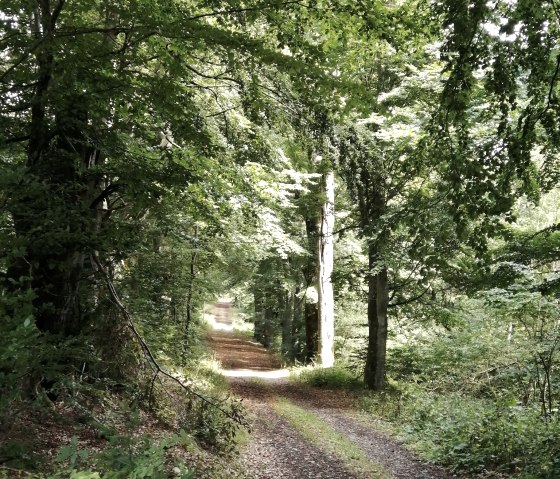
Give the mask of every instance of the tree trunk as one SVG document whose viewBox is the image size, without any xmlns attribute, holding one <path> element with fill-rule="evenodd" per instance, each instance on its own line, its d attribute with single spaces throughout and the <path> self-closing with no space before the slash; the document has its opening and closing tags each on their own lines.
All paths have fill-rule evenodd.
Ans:
<svg viewBox="0 0 560 479">
<path fill-rule="evenodd" d="M 253 336 L 256 341 L 262 342 L 263 338 L 264 326 L 264 299 L 262 290 L 257 287 L 254 290 L 254 308 L 255 312 L 254 321 L 254 334 Z"/>
<path fill-rule="evenodd" d="M 88 320 L 84 304 L 94 303 L 94 287 L 82 287 L 89 268 L 88 256 L 96 249 L 92 241 L 97 235 L 101 217 L 95 200 L 100 197 L 100 177 L 89 172 L 101 161 L 99 152 L 86 138 L 88 116 L 81 92 L 67 92 L 50 105 L 51 85 L 56 66 L 54 33 L 59 14 L 65 3 L 38 2 L 32 23 L 32 35 L 41 41 L 41 47 L 34 52 L 36 77 L 34 93 L 32 97 L 24 188 L 18 183 L 11 194 L 11 206 L 15 232 L 26 251 L 25 258 L 16 258 L 8 269 L 8 276 L 16 281 L 16 287 L 31 287 L 35 293 L 34 305 L 37 326 L 41 330 L 65 336 L 79 334 Z M 21 278 L 29 278 L 27 284 L 18 285 Z"/>
<path fill-rule="evenodd" d="M 305 360 L 305 347 L 303 334 L 304 324 L 304 300 L 299 297 L 300 287 L 298 286 L 292 296 L 293 298 L 293 318 L 291 326 L 291 343 L 292 359 L 303 361 Z"/>
<path fill-rule="evenodd" d="M 316 357 L 318 350 L 319 314 L 317 303 L 313 303 L 309 302 L 309 298 L 306 298 L 304 307 L 305 325 L 305 336 L 306 340 L 305 351 L 305 358 L 306 362 L 310 362 Z M 308 240 L 308 245 L 310 253 L 307 264 L 303 270 L 303 273 L 306 284 L 306 289 L 316 284 L 317 266 L 317 238 L 319 234 L 319 228 L 317 220 L 313 218 L 306 218 L 305 223 Z"/>
<path fill-rule="evenodd" d="M 292 327 L 294 311 L 294 295 L 290 292 L 282 292 L 282 300 L 280 314 L 281 314 L 282 334 L 282 358 L 286 361 L 290 361 L 292 358 Z"/>
<path fill-rule="evenodd" d="M 332 367 L 334 363 L 334 297 L 332 281 L 332 275 L 334 264 L 334 199 L 334 172 L 330 171 L 325 176 L 324 186 L 325 190 L 325 202 L 322 207 L 321 214 L 321 223 L 318 250 L 318 299 L 319 321 L 319 356 L 322 367 Z"/>
<path fill-rule="evenodd" d="M 186 316 L 183 331 L 183 342 L 181 363 L 184 368 L 186 366 L 189 344 L 189 331 L 192 323 L 192 319 L 194 284 L 196 272 L 196 265 L 197 251 L 193 250 L 191 253 L 190 270 L 190 281 L 187 293 L 186 304 Z M 198 235 L 198 227 L 195 227 L 194 238 L 196 239 Z"/>
<path fill-rule="evenodd" d="M 268 304 L 268 301 L 265 301 L 264 310 L 264 321 L 262 335 L 261 343 L 265 348 L 269 348 L 272 344 L 274 325 L 275 314 L 274 309 Z"/>
<path fill-rule="evenodd" d="M 305 310 L 306 346 L 306 352 L 305 356 L 306 362 L 311 362 L 316 356 L 318 349 L 318 309 L 316 303 L 305 303 L 304 312 Z"/>
<path fill-rule="evenodd" d="M 364 381 L 367 388 L 379 391 L 383 389 L 385 382 L 386 354 L 387 337 L 388 329 L 387 312 L 389 299 L 388 296 L 388 285 L 387 270 L 384 266 L 377 274 L 372 274 L 378 267 L 378 262 L 379 258 L 377 246 L 372 243 L 368 248 L 369 269 L 370 273 L 368 277 L 368 308 L 367 312 L 369 333 L 367 354 L 364 375 Z"/>
</svg>

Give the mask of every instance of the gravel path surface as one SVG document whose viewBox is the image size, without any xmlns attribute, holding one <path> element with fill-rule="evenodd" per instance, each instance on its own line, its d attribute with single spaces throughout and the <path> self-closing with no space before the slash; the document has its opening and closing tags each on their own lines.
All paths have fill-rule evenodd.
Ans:
<svg viewBox="0 0 560 479">
<path fill-rule="evenodd" d="M 245 397 L 244 402 L 252 414 L 252 430 L 250 443 L 242 453 L 241 461 L 255 479 L 307 479 L 315 478 L 326 479 L 355 478 L 338 458 L 329 456 L 299 435 L 284 419 L 274 412 L 267 403 Z M 233 386 L 238 396 L 241 391 L 246 390 L 243 385 L 239 384 Z"/>
<path fill-rule="evenodd" d="M 261 346 L 247 338 L 227 330 L 231 322 L 230 303 L 217 303 L 215 311 L 216 320 L 221 328 L 210 333 L 210 339 L 217 358 L 226 372 L 234 393 L 242 399 L 251 415 L 252 431 L 249 443 L 241 455 L 241 461 L 256 479 L 361 479 L 349 471 L 340 459 L 326 453 L 303 437 L 271 408 L 270 402 L 276 398 L 285 398 L 321 418 L 330 426 L 353 442 L 373 461 L 383 465 L 393 479 L 449 479 L 457 477 L 438 467 L 421 461 L 394 439 L 376 429 L 375 425 L 357 413 L 353 407 L 356 397 L 352 393 L 303 387 L 280 378 L 277 373 L 281 367 L 277 359 Z"/>
<path fill-rule="evenodd" d="M 310 407 L 309 409 L 323 419 L 336 430 L 343 433 L 363 450 L 367 456 L 373 458 L 391 472 L 391 476 L 396 479 L 445 479 L 453 477 L 444 470 L 433 465 L 422 462 L 396 441 L 384 434 L 374 430 L 374 426 L 350 417 L 347 413 L 331 409 L 321 409 Z"/>
</svg>

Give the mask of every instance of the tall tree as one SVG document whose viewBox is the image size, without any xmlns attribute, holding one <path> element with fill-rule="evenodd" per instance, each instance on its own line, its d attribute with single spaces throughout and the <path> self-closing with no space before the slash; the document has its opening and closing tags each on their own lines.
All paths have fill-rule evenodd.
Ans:
<svg viewBox="0 0 560 479">
<path fill-rule="evenodd" d="M 305 64 L 317 65 L 322 54 L 313 41 L 301 34 L 300 24 L 306 22 L 307 8 L 295 2 L 140 2 L 109 4 L 41 0 L 23 3 L 10 0 L 3 3 L 0 31 L 2 50 L 0 81 L 0 177 L 3 207 L 0 212 L 3 246 L 0 267 L 3 294 L 0 306 L 11 324 L 7 328 L 36 324 L 38 337 L 55 343 L 96 329 L 111 307 L 106 279 L 125 289 L 128 278 L 160 287 L 167 275 L 156 267 L 144 268 L 148 259 L 183 238 L 190 253 L 181 256 L 188 271 L 193 266 L 190 281 L 180 276 L 186 288 L 197 273 L 194 255 L 209 237 L 223 235 L 227 218 L 237 208 L 250 210 L 241 198 L 250 197 L 252 191 L 243 168 L 252 153 L 258 158 L 259 138 L 252 126 L 268 122 L 274 127 L 272 110 L 258 96 L 267 89 L 259 72 L 267 69 L 291 80 L 298 88 L 307 88 L 321 78 L 320 69 Z M 166 207 L 175 205 L 182 212 L 175 217 Z M 124 320 L 106 323 L 120 331 Z M 198 240 L 192 238 L 193 225 L 199 225 Z M 244 111 L 243 105 L 248 99 L 253 108 Z M 154 275 L 149 281 L 143 273 Z"/>
<path fill-rule="evenodd" d="M 321 221 L 318 251 L 319 255 L 318 262 L 318 296 L 319 318 L 319 354 L 320 362 L 323 367 L 332 367 L 334 363 L 334 294 L 332 280 L 334 261 L 334 228 L 335 218 L 334 214 L 335 184 L 334 171 L 330 170 L 324 176 L 323 183 L 325 200 L 321 210 Z"/>
</svg>

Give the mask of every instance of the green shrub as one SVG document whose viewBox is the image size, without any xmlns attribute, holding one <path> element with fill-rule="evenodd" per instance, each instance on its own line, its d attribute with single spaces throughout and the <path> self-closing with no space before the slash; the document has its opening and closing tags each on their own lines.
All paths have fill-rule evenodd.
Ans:
<svg viewBox="0 0 560 479">
<path fill-rule="evenodd" d="M 1 464 L 18 469 L 36 470 L 41 462 L 41 458 L 36 454 L 34 450 L 36 446 L 32 439 L 24 440 L 10 439 L 0 444 L 0 464 Z"/>
<path fill-rule="evenodd" d="M 363 389 L 363 382 L 361 378 L 352 373 L 349 369 L 339 366 L 335 366 L 330 368 L 315 367 L 311 368 L 303 368 L 299 370 L 294 370 L 294 377 L 299 381 L 310 386 L 331 389 Z"/>
<path fill-rule="evenodd" d="M 560 477 L 560 422 L 556 417 L 553 421 L 545 422 L 537 408 L 525 408 L 511 402 L 494 403 L 486 400 L 467 398 L 457 394 L 449 394 L 445 396 L 417 392 L 413 394 L 401 396 L 400 412 L 392 417 L 400 422 L 400 430 L 415 446 L 421 452 L 430 459 L 443 463 L 457 470 L 480 472 L 487 470 L 518 474 L 522 477 L 537 479 L 551 479 Z"/>
<path fill-rule="evenodd" d="M 398 421 L 404 414 L 410 398 L 418 388 L 413 385 L 404 383 L 402 384 L 389 379 L 384 390 L 380 392 L 368 392 L 361 396 L 358 404 L 360 409 L 372 415 L 379 417 L 388 421 Z"/>
<path fill-rule="evenodd" d="M 148 435 L 141 436 L 117 435 L 109 437 L 110 447 L 98 453 L 88 460 L 88 451 L 78 449 L 78 440 L 74 437 L 69 444 L 61 449 L 58 458 L 59 463 L 66 465 L 53 475 L 49 476 L 49 479 L 60 479 L 64 478 L 79 479 L 167 479 L 172 471 L 177 479 L 190 479 L 194 477 L 195 471 L 189 469 L 179 460 L 171 458 L 167 450 L 192 441 L 186 433 L 182 432 L 157 440 Z"/>
<path fill-rule="evenodd" d="M 244 415 L 245 411 L 240 401 L 229 399 L 221 400 L 213 399 L 219 407 L 218 408 L 205 402 L 198 401 L 189 401 L 179 419 L 179 423 L 181 427 L 191 432 L 194 438 L 202 445 L 217 452 L 226 453 L 231 453 L 237 448 L 236 436 L 245 423 Z"/>
</svg>

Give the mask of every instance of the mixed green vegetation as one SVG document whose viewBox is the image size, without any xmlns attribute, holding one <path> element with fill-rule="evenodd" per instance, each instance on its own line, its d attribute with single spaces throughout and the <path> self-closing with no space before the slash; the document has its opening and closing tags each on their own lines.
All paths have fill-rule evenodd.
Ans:
<svg viewBox="0 0 560 479">
<path fill-rule="evenodd" d="M 368 458 L 360 448 L 343 434 L 337 432 L 334 428 L 327 424 L 320 417 L 284 398 L 276 399 L 274 406 L 275 411 L 287 419 L 291 426 L 330 455 L 340 458 L 349 468 L 353 472 L 360 476 L 364 475 L 372 479 L 384 479 L 391 477 L 381 464 L 375 463 L 373 458 Z"/>
<path fill-rule="evenodd" d="M 529 478 L 560 477 L 560 386 L 559 249 L 560 7 L 555 0 L 507 0 L 306 0 L 135 0 L 119 2 L 0 1 L 0 459 L 1 475 L 20 470 L 41 476 L 91 478 L 243 475 L 223 458 L 233 453 L 238 435 L 246 424 L 240 403 L 227 398 L 227 386 L 211 368 L 205 368 L 203 305 L 226 291 L 252 319 L 255 339 L 278 351 L 286 363 L 321 364 L 327 368 L 304 374 L 314 384 L 368 389 L 363 408 L 392 421 L 428 457 L 462 470 L 506 472 Z"/>
</svg>

